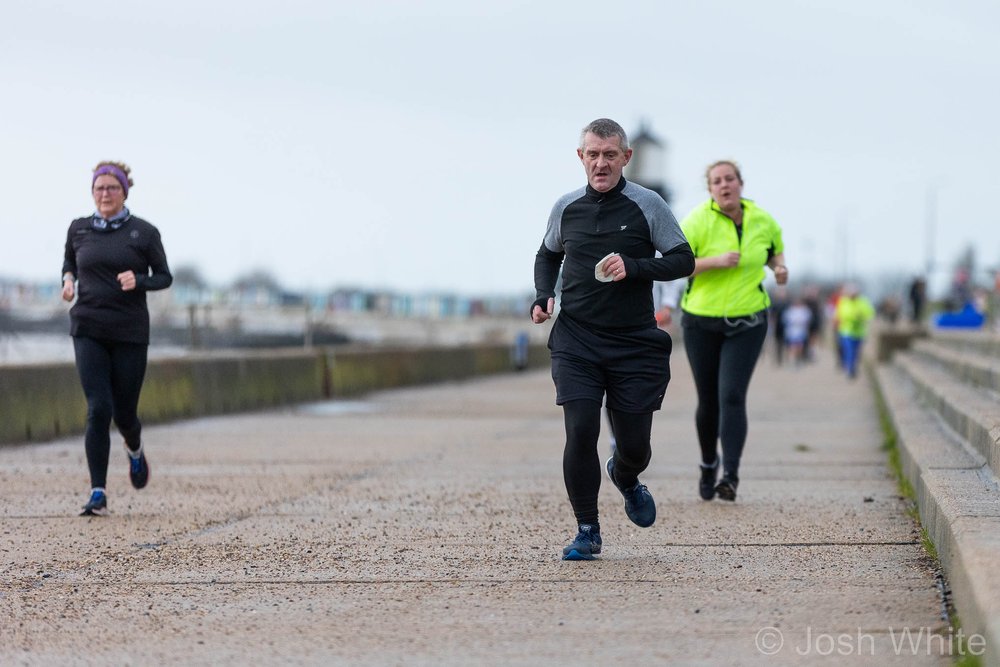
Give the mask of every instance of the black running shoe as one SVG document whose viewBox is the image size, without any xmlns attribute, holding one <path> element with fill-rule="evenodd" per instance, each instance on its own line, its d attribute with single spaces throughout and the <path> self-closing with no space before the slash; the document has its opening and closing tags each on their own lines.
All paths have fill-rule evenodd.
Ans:
<svg viewBox="0 0 1000 667">
<path fill-rule="evenodd" d="M 720 499 L 728 501 L 735 501 L 737 493 L 737 489 L 739 481 L 737 475 L 724 474 L 722 478 L 715 488 L 715 493 Z"/>
<path fill-rule="evenodd" d="M 628 488 L 622 488 L 615 479 L 614 470 L 614 455 L 607 460 L 606 469 L 611 480 L 623 495 L 626 514 L 632 522 L 641 527 L 649 527 L 655 522 L 656 514 L 655 502 L 645 485 L 637 480 L 635 484 Z"/>
<path fill-rule="evenodd" d="M 719 462 L 717 458 L 713 466 L 707 466 L 704 464 L 700 464 L 701 474 L 699 484 L 699 489 L 700 497 L 704 500 L 712 500 L 716 494 L 716 485 L 718 480 L 719 466 Z"/>
<path fill-rule="evenodd" d="M 572 543 L 563 549 L 562 560 L 594 560 L 595 556 L 601 553 L 602 545 L 602 539 L 598 529 L 594 526 L 589 524 L 580 524 L 578 534 Z"/>
<path fill-rule="evenodd" d="M 104 516 L 108 513 L 107 506 L 107 500 L 105 492 L 99 489 L 94 489 L 88 501 L 84 506 L 80 516 Z"/>
<path fill-rule="evenodd" d="M 129 474 L 131 483 L 135 489 L 142 489 L 148 483 L 149 473 L 149 467 L 144 454 L 140 445 L 139 457 L 133 457 L 130 451 L 128 455 L 129 461 Z"/>
</svg>

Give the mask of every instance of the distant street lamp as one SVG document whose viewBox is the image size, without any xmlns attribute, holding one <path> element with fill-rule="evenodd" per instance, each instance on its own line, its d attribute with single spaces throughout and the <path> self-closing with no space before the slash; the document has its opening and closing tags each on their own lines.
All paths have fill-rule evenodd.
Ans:
<svg viewBox="0 0 1000 667">
<path fill-rule="evenodd" d="M 668 185 L 665 176 L 666 154 L 666 143 L 654 135 L 648 128 L 645 122 L 641 120 L 638 131 L 631 137 L 630 144 L 633 151 L 633 155 L 629 163 L 625 168 L 624 175 L 626 179 L 656 192 L 669 204 L 672 197 L 671 189 Z"/>
</svg>

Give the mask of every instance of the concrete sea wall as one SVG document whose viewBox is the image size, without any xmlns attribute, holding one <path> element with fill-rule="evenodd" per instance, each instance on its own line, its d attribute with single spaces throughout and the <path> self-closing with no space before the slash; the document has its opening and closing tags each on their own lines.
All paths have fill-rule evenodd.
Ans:
<svg viewBox="0 0 1000 667">
<path fill-rule="evenodd" d="M 453 347 L 348 347 L 193 354 L 182 357 L 150 361 L 140 401 L 140 418 L 147 423 L 267 408 L 290 404 L 359 395 L 370 391 L 410 385 L 457 380 L 485 374 L 515 370 L 511 346 L 485 344 Z M 0 366 L 0 443 L 22 443 L 83 432 L 87 409 L 75 366 L 69 363 Z M 526 367 L 542 367 L 550 360 L 545 345 L 529 346 Z"/>
</svg>

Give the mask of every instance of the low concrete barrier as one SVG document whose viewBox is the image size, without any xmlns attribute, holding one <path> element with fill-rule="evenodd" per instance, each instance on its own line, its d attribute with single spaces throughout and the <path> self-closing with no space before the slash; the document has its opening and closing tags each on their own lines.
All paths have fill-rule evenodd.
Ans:
<svg viewBox="0 0 1000 667">
<path fill-rule="evenodd" d="M 74 364 L 61 363 L 24 366 L 8 366 L 0 368 L 0 442 L 5 443 L 39 440 L 82 431 L 86 416 L 86 404 Z"/>
<path fill-rule="evenodd" d="M 928 331 L 925 327 L 908 325 L 890 326 L 880 322 L 872 328 L 875 344 L 874 348 L 875 358 L 879 363 L 889 362 L 896 352 L 909 350 L 914 341 L 925 338 L 929 335 Z"/>
<path fill-rule="evenodd" d="M 327 371 L 330 384 L 328 395 L 332 397 L 355 395 L 373 390 L 410 385 L 463 379 L 474 376 L 513 370 L 510 348 L 502 346 L 470 346 L 457 348 L 415 348 L 338 350 L 326 355 Z M 527 366 L 538 367 L 549 363 L 549 352 L 543 345 L 529 349 Z"/>
<path fill-rule="evenodd" d="M 457 347 L 374 348 L 355 347 L 213 353 L 200 353 L 178 358 L 155 360 L 149 362 L 139 408 L 140 418 L 147 423 L 266 408 L 360 394 L 385 388 L 464 379 L 472 376 L 515 370 L 509 345 L 474 345 Z M 86 419 L 86 405 L 75 366 L 71 363 L 0 366 L 0 444 L 43 440 L 84 431 Z M 538 368 L 549 363 L 549 353 L 544 345 L 530 346 L 525 366 Z"/>
</svg>

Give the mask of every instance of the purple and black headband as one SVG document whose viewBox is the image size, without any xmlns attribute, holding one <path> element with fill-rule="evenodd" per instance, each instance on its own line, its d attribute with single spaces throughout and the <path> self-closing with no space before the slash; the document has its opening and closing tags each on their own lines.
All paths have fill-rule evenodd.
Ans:
<svg viewBox="0 0 1000 667">
<path fill-rule="evenodd" d="M 98 177 L 106 174 L 114 176 L 122 186 L 124 195 L 127 199 L 128 193 L 128 177 L 123 170 L 116 166 L 111 164 L 102 164 L 93 172 L 92 187 Z"/>
</svg>

